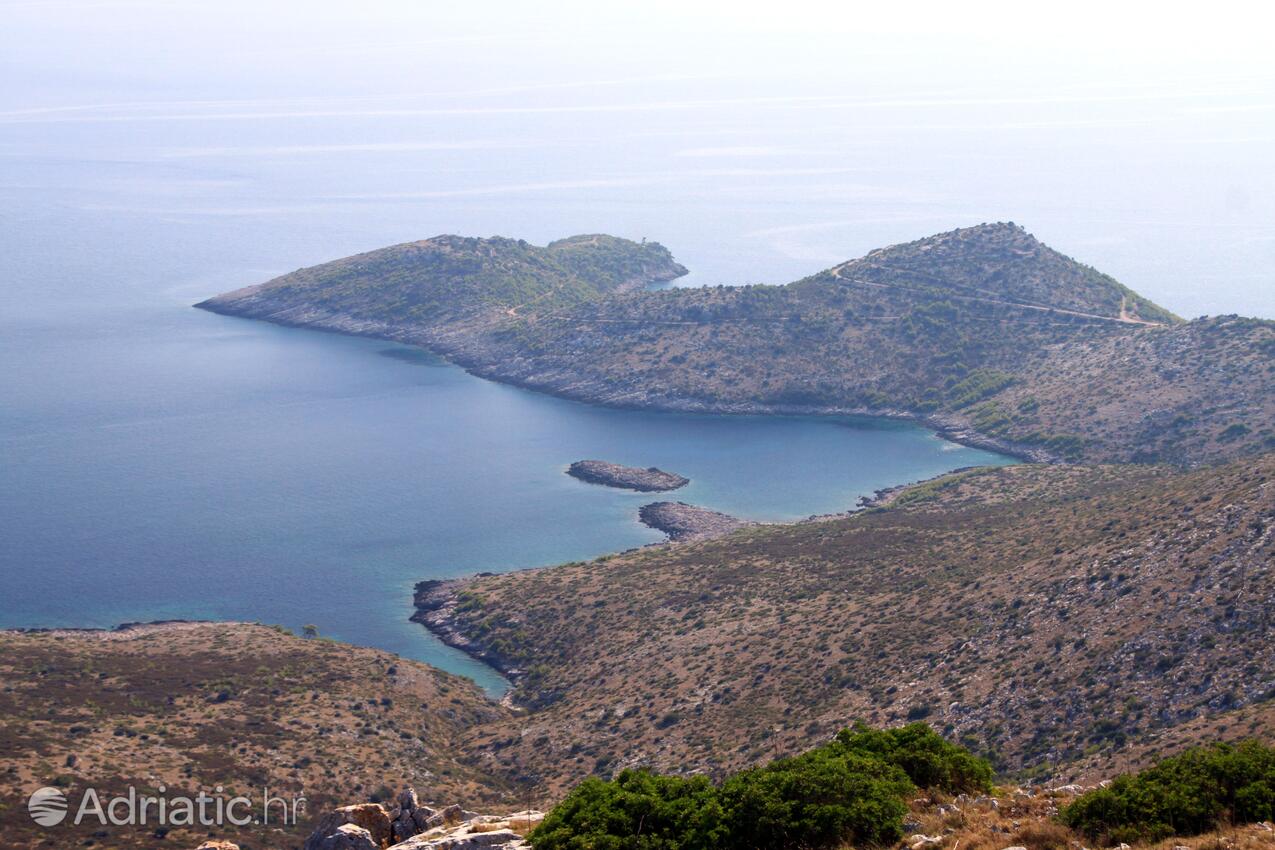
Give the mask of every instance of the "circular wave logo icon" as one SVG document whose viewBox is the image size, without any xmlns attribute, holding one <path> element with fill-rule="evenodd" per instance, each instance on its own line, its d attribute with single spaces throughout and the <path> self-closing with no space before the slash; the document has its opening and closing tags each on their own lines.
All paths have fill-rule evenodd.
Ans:
<svg viewBox="0 0 1275 850">
<path fill-rule="evenodd" d="M 34 792 L 28 800 L 28 810 L 33 820 L 41 826 L 50 827 L 58 825 L 65 819 L 67 812 L 67 800 L 65 796 L 60 790 L 50 787 L 42 787 Z"/>
</svg>

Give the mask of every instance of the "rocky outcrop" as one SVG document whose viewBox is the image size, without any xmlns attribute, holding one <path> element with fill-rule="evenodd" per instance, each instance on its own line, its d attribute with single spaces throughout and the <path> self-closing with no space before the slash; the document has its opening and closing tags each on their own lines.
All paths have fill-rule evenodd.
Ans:
<svg viewBox="0 0 1275 850">
<path fill-rule="evenodd" d="M 228 841 L 220 840 L 209 840 L 198 846 L 195 850 L 240 850 L 239 845 L 233 843 Z"/>
<path fill-rule="evenodd" d="M 457 616 L 457 607 L 461 601 L 459 594 L 469 579 L 454 579 L 442 580 L 432 579 L 419 582 L 415 585 L 414 604 L 416 611 L 409 619 L 424 626 L 444 643 L 488 664 L 505 676 L 512 682 L 517 682 L 523 671 L 513 659 L 469 637 L 464 631 L 463 618 Z"/>
<path fill-rule="evenodd" d="M 343 850 L 347 848 L 362 850 L 361 837 L 365 834 L 372 848 L 379 848 L 387 845 L 392 835 L 391 820 L 385 808 L 379 804 L 368 803 L 342 807 L 332 810 L 324 816 L 304 846 L 304 850 Z"/>
<path fill-rule="evenodd" d="M 306 846 L 307 850 L 381 850 L 385 846 L 376 842 L 368 830 L 351 823 L 347 823 L 339 826 L 316 841 L 307 842 Z"/>
<path fill-rule="evenodd" d="M 524 836 L 544 819 L 543 812 L 523 811 L 504 816 L 484 815 L 465 811 L 455 804 L 440 808 L 420 804 L 415 790 L 407 787 L 399 795 L 392 810 L 379 804 L 352 805 L 335 809 L 325 815 L 305 844 L 305 850 L 475 850 L 479 848 L 507 848 L 511 850 L 526 850 Z M 232 846 L 223 850 L 238 850 Z"/>
<path fill-rule="evenodd" d="M 709 539 L 725 535 L 741 528 L 756 524 L 726 514 L 680 502 L 655 502 L 639 508 L 639 517 L 643 523 L 668 535 L 671 540 L 678 542 Z"/>
<path fill-rule="evenodd" d="M 641 468 L 624 466 L 600 460 L 581 460 L 573 463 L 568 467 L 567 474 L 578 479 L 589 483 L 644 492 L 659 492 L 677 489 L 689 483 L 689 479 L 677 474 L 663 471 L 655 467 Z"/>
</svg>

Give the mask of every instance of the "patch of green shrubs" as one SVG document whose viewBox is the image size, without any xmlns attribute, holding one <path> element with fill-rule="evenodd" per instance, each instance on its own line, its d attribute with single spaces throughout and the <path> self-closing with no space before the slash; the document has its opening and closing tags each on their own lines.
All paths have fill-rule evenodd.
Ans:
<svg viewBox="0 0 1275 850">
<path fill-rule="evenodd" d="M 878 730 L 859 725 L 841 732 L 831 742 L 805 753 L 737 773 L 716 786 L 704 777 L 661 776 L 642 770 L 625 770 L 609 782 L 595 777 L 585 780 L 554 808 L 529 838 L 536 850 L 774 850 L 799 847 L 816 850 L 850 844 L 884 846 L 901 838 L 907 798 L 918 786 L 953 793 L 989 790 L 992 776 L 991 765 L 941 738 L 925 723 L 914 723 L 897 729 Z"/>
<path fill-rule="evenodd" d="M 914 723 L 888 730 L 874 729 L 860 723 L 853 728 L 839 732 L 834 744 L 852 751 L 874 756 L 902 769 L 917 787 L 938 790 L 951 794 L 978 793 L 991 790 L 993 775 L 992 767 L 985 759 L 975 756 L 965 749 L 945 740 L 924 723 Z"/>
<path fill-rule="evenodd" d="M 1206 832 L 1225 822 L 1246 823 L 1275 819 L 1275 749 L 1253 740 L 1235 744 L 1218 744 L 1193 748 L 1161 761 L 1141 773 L 1120 776 L 1108 786 L 1084 794 L 1059 813 L 1063 823 L 1106 843 L 1160 840 L 1172 835 L 1192 835 Z"/>
</svg>

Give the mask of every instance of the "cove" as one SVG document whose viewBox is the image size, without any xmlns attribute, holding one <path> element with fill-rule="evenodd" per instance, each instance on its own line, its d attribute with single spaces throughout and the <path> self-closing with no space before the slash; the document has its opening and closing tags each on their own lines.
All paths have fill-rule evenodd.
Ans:
<svg viewBox="0 0 1275 850">
<path fill-rule="evenodd" d="M 563 474 L 569 462 L 586 457 L 676 470 L 692 479 L 674 498 L 754 520 L 788 520 L 845 509 L 880 487 L 929 477 L 954 468 L 1010 460 L 950 443 L 915 425 L 877 420 L 668 414 L 588 406 L 477 378 L 423 351 L 373 340 L 288 328 L 189 310 L 147 324 L 100 328 L 55 348 L 21 351 L 22 337 L 5 342 L 14 357 L 38 357 L 70 387 L 58 403 L 35 391 L 3 419 L 7 483 L 1 496 L 0 526 L 12 564 L 0 604 L 0 626 L 109 627 L 121 622 L 174 618 L 240 619 L 300 627 L 313 623 L 323 636 L 385 649 L 473 678 L 493 694 L 506 687 L 501 677 L 408 621 L 415 581 L 577 560 L 659 541 L 663 536 L 637 523 L 637 510 L 652 496 L 590 485 Z M 102 349 L 111 355 L 81 375 L 84 366 Z"/>
</svg>

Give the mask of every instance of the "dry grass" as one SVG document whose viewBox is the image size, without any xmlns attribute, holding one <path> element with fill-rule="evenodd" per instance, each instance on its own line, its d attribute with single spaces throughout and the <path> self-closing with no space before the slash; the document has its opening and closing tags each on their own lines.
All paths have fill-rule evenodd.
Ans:
<svg viewBox="0 0 1275 850">
<path fill-rule="evenodd" d="M 504 799 L 489 774 L 459 758 L 467 729 L 508 717 L 467 680 L 377 650 L 299 638 L 269 627 L 245 624 L 188 624 L 116 633 L 0 634 L 0 764 L 0 811 L 22 811 L 28 793 L 45 784 L 64 787 L 73 801 L 86 786 L 113 797 L 131 786 L 151 795 L 161 783 L 174 795 L 221 787 L 257 798 L 266 786 L 274 796 L 306 795 L 311 818 L 333 805 L 366 801 L 373 795 L 411 783 L 429 800 L 477 805 Z M 4 848 L 46 847 L 45 840 L 85 841 L 114 848 L 150 847 L 157 841 L 150 828 L 112 827 L 96 837 L 97 828 L 61 828 L 52 836 L 25 817 L 6 817 Z M 253 847 L 291 846 L 309 833 L 309 817 L 295 829 L 249 828 L 225 836 Z M 207 832 L 176 828 L 163 840 L 172 847 L 200 844 Z"/>
<path fill-rule="evenodd" d="M 1268 608 L 1275 599 L 1275 540 L 1266 530 L 1275 500 L 1275 455 L 1189 474 L 1137 467 L 1014 467 L 973 475 L 904 506 L 828 521 L 752 529 L 711 542 L 649 549 L 583 564 L 479 578 L 465 585 L 467 604 L 456 619 L 472 638 L 498 645 L 512 664 L 529 671 L 516 692 L 533 710 L 516 736 L 503 728 L 479 729 L 475 742 L 518 770 L 538 774 L 552 794 L 590 774 L 642 763 L 666 771 L 695 770 L 717 775 L 817 745 L 856 719 L 883 726 L 922 717 L 944 735 L 994 758 L 1000 771 L 1015 778 L 1104 776 L 1174 750 L 1173 728 L 1190 724 L 1198 736 L 1242 733 L 1275 738 L 1275 714 L 1253 710 L 1275 683 Z"/>
<path fill-rule="evenodd" d="M 969 799 L 923 798 L 912 802 L 910 820 L 917 833 L 941 838 L 942 850 L 998 850 L 1018 846 L 1033 850 L 1078 850 L 1089 847 L 1084 837 L 1056 821 L 1055 817 L 1060 807 L 1073 799 L 1072 795 L 1043 792 L 1030 793 L 1011 788 L 998 790 L 994 797 L 976 800 Z M 1215 832 L 1188 838 L 1175 838 L 1149 845 L 1138 845 L 1149 850 L 1275 850 L 1275 833 L 1257 824 L 1237 827 L 1224 827 Z"/>
</svg>

